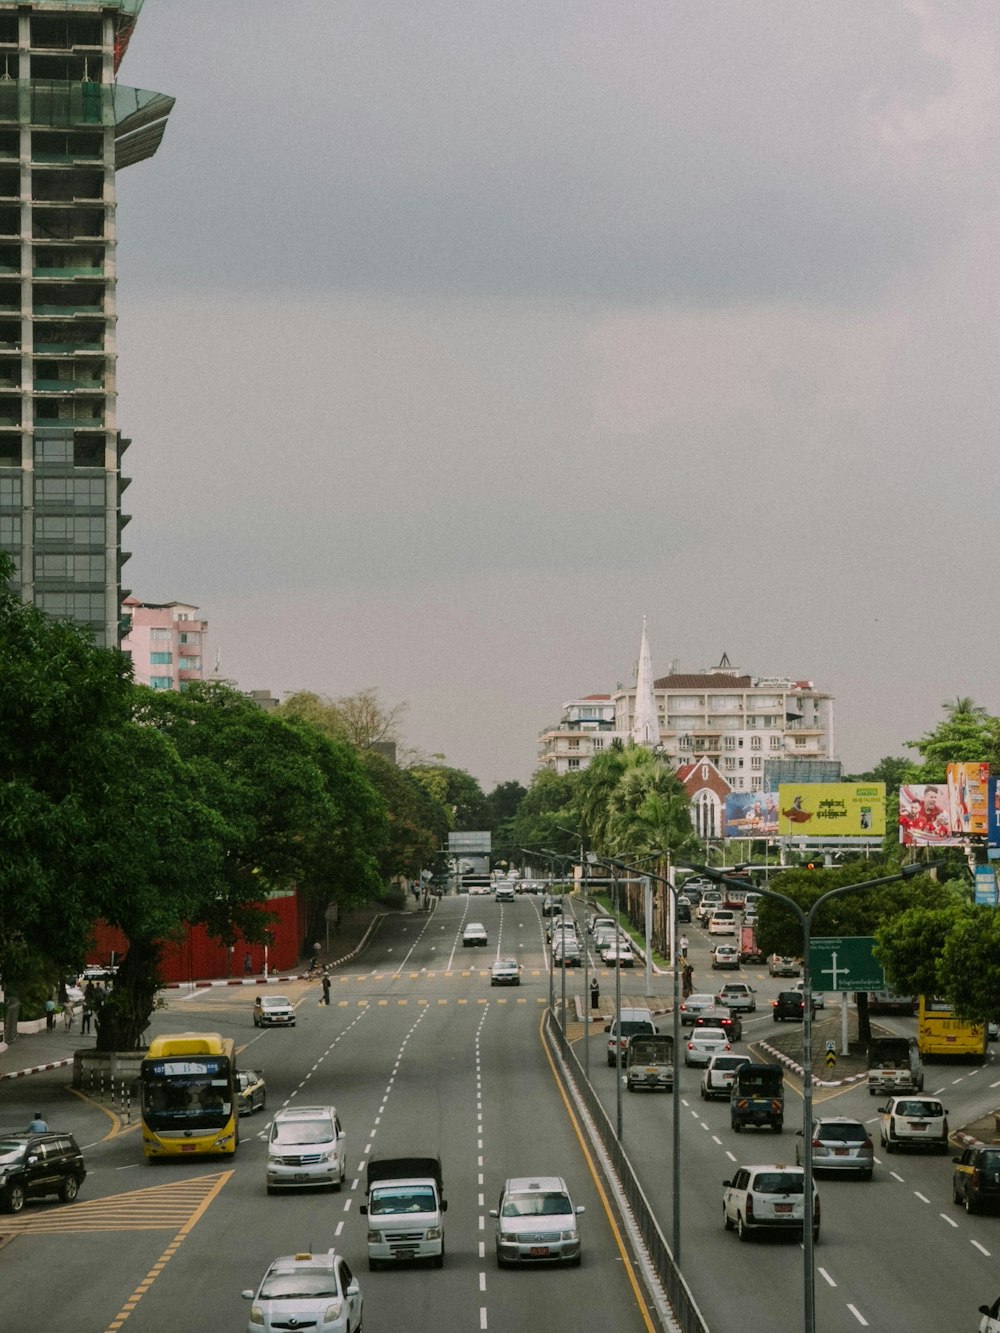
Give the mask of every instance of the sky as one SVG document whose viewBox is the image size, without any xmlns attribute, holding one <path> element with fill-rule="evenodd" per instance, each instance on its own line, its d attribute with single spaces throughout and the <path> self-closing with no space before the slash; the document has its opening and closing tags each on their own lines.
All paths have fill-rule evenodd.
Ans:
<svg viewBox="0 0 1000 1333">
<path fill-rule="evenodd" d="M 938 724 L 944 701 L 966 695 L 1000 713 L 991 600 L 997 474 L 1000 275 L 1000 14 L 992 0 L 843 0 L 825 6 L 792 0 L 477 0 L 147 0 L 118 77 L 177 97 L 159 153 L 118 177 L 119 424 L 130 437 L 126 582 L 140 600 L 193 602 L 209 622 L 208 662 L 245 690 L 310 691 L 333 698 L 373 687 L 387 706 L 404 705 L 402 744 L 472 772 L 485 787 L 533 774 L 539 732 L 558 721 L 564 701 L 633 683 L 645 615 L 656 673 L 710 669 L 723 655 L 748 674 L 808 679 L 835 696 L 835 751 L 849 772 L 863 770 Z"/>
</svg>

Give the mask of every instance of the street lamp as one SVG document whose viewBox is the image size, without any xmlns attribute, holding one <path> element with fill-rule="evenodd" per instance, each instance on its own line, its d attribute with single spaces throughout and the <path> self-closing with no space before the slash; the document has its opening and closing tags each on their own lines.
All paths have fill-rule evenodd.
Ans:
<svg viewBox="0 0 1000 1333">
<path fill-rule="evenodd" d="M 799 921 L 803 940 L 803 1118 L 804 1216 L 803 1220 L 804 1288 L 804 1333 L 815 1333 L 815 1288 L 813 1227 L 812 1222 L 813 1198 L 812 1104 L 812 985 L 809 955 L 813 919 L 819 907 L 835 897 L 912 878 L 933 868 L 918 862 L 903 867 L 895 874 L 863 882 L 836 887 L 820 895 L 805 912 L 791 897 L 770 888 L 758 887 L 757 892 L 781 902 L 791 909 Z M 707 867 L 695 867 L 716 883 L 745 887 L 745 880 L 739 880 Z"/>
<path fill-rule="evenodd" d="M 646 883 L 652 878 L 667 886 L 671 904 L 670 945 L 673 979 L 672 1026 L 673 1030 L 672 1135 L 672 1163 L 673 1259 L 679 1269 L 681 1258 L 681 1221 L 680 1080 L 679 1075 L 681 1055 L 680 986 L 679 962 L 676 935 L 677 914 L 676 909 L 677 888 L 669 878 L 633 866 L 614 858 L 602 858 L 614 871 L 618 869 L 640 874 Z M 619 1118 L 618 1135 L 621 1139 L 621 1080 L 619 1063 L 618 1076 Z M 597 858 L 590 856 L 591 863 L 596 862 Z M 647 933 L 647 951 L 649 942 Z"/>
<path fill-rule="evenodd" d="M 589 970 L 590 962 L 590 951 L 587 942 L 588 924 L 588 862 L 585 856 L 583 835 L 557 825 L 558 830 L 580 840 L 580 859 L 583 908 L 584 937 L 583 942 L 583 974 L 582 1007 L 584 1018 L 584 1072 L 588 1083 L 590 1078 L 590 1029 L 591 1015 L 590 1011 L 591 999 Z"/>
<path fill-rule="evenodd" d="M 565 936 L 561 934 L 561 1025 L 564 1040 L 567 1026 L 566 974 L 567 964 Z M 574 857 L 545 848 L 540 850 L 553 861 L 571 865 Z M 554 967 L 554 930 L 550 939 L 550 958 Z M 566 873 L 563 869 L 564 889 Z M 560 916 L 564 920 L 564 914 L 560 910 Z M 560 897 L 565 899 L 565 892 Z"/>
</svg>

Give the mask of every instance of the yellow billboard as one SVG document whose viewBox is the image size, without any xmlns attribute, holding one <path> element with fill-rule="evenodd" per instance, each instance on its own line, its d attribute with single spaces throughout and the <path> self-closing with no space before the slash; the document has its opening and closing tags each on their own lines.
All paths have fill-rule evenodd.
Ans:
<svg viewBox="0 0 1000 1333">
<path fill-rule="evenodd" d="M 798 836 L 823 839 L 871 837 L 880 838 L 885 834 L 885 783 L 795 783 L 779 785 L 778 836 Z"/>
</svg>

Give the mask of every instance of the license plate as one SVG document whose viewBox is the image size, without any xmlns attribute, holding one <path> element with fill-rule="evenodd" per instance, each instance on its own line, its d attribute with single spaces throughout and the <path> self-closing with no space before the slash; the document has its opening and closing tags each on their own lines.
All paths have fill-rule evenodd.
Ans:
<svg viewBox="0 0 1000 1333">
<path fill-rule="evenodd" d="M 415 1255 L 415 1251 L 412 1249 L 398 1249 L 393 1251 L 394 1258 L 404 1260 L 414 1259 Z"/>
<path fill-rule="evenodd" d="M 922 1131 L 926 1130 L 927 1126 L 925 1123 L 917 1122 L 909 1122 L 910 1129 L 916 1131 Z"/>
<path fill-rule="evenodd" d="M 304 1181 L 310 1179 L 308 1173 L 295 1173 L 294 1178 L 297 1181 Z"/>
<path fill-rule="evenodd" d="M 850 1151 L 846 1148 L 835 1148 L 833 1155 L 841 1157 L 843 1156 L 847 1156 Z"/>
<path fill-rule="evenodd" d="M 790 1203 L 779 1203 L 774 1205 L 774 1209 L 775 1213 L 784 1214 L 791 1213 L 793 1205 Z"/>
<path fill-rule="evenodd" d="M 534 1257 L 544 1257 L 549 1255 L 549 1248 L 546 1246 L 534 1246 L 530 1248 L 530 1255 Z"/>
<path fill-rule="evenodd" d="M 192 1144 L 182 1144 L 180 1150 L 182 1153 L 195 1152 L 197 1148 Z"/>
</svg>

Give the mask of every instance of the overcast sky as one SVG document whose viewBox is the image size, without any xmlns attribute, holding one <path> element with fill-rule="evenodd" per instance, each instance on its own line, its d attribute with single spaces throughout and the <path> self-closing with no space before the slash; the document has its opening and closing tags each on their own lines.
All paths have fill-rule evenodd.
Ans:
<svg viewBox="0 0 1000 1333">
<path fill-rule="evenodd" d="M 942 701 L 964 694 L 1000 713 L 995 620 L 1000 254 L 1000 12 L 993 0 L 786 2 L 608 0 L 147 0 L 119 77 L 178 98 L 158 155 L 119 176 L 119 424 L 130 437 L 126 581 L 142 601 L 192 601 L 210 622 L 209 659 L 244 689 L 307 690 L 334 697 L 374 686 L 387 704 L 407 703 L 404 742 L 469 770 L 486 786 L 534 772 L 538 732 L 558 720 L 564 700 L 633 683 L 643 615 L 648 615 L 654 672 L 704 670 L 723 654 L 747 673 L 807 678 L 836 695 L 836 754 L 857 771 L 938 723 Z"/>
</svg>

